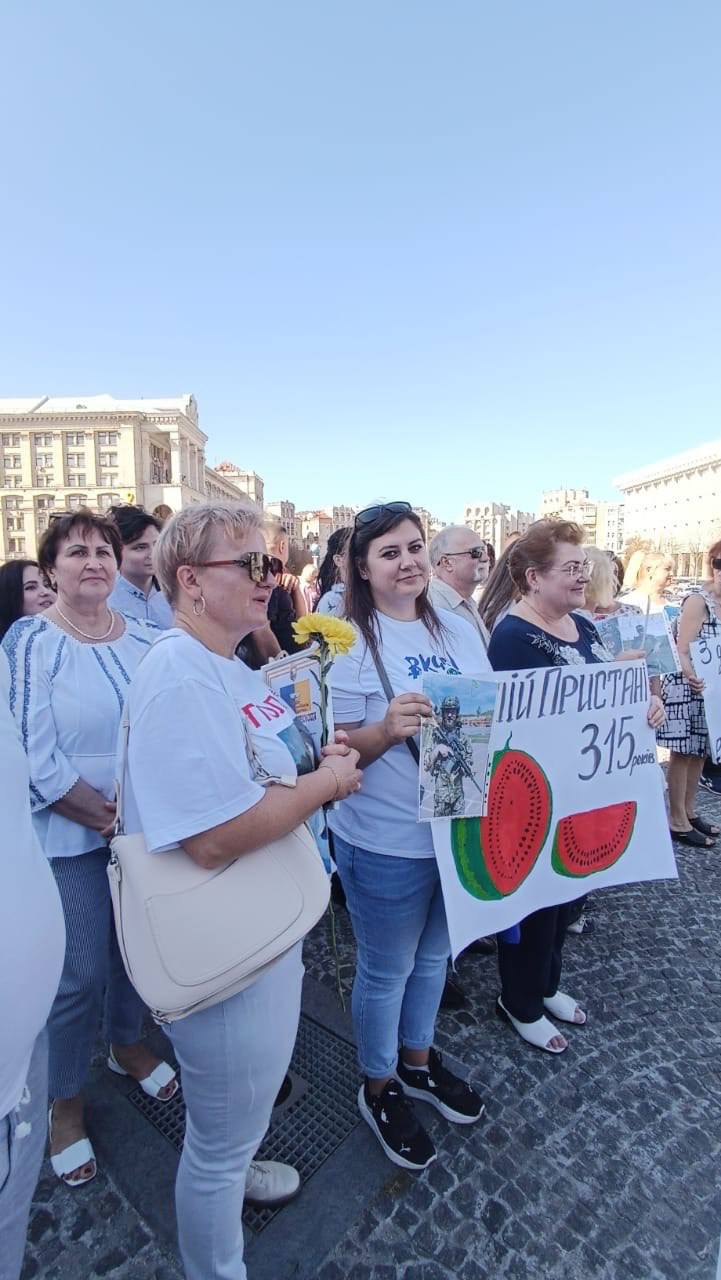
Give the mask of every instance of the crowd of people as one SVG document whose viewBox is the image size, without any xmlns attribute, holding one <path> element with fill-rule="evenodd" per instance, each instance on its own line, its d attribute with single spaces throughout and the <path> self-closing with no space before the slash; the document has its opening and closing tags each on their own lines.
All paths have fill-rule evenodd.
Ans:
<svg viewBox="0 0 721 1280">
<path fill-rule="evenodd" d="M 105 1026 L 108 1069 L 131 1077 L 153 1098 L 169 1103 L 179 1088 L 177 1066 L 154 1055 L 142 1035 L 148 1012 L 125 966 L 117 936 L 107 872 L 119 780 L 123 787 L 123 830 L 142 835 L 149 859 L 180 850 L 206 877 L 222 873 L 244 855 L 283 840 L 326 807 L 336 882 L 357 942 L 352 1014 L 360 1071 L 358 1109 L 390 1161 L 419 1172 L 437 1159 L 434 1144 L 413 1104 L 424 1100 L 452 1124 L 471 1125 L 483 1116 L 484 1100 L 436 1049 L 436 1022 L 446 988 L 450 942 L 430 827 L 417 821 L 419 730 L 434 709 L 420 687 L 425 662 L 451 676 L 611 660 L 594 624 L 616 612 L 663 609 L 671 566 L 656 552 L 641 554 L 623 594 L 623 565 L 608 552 L 584 545 L 583 530 L 566 520 L 540 519 L 498 555 L 471 528 L 447 526 L 426 546 L 422 524 L 407 501 L 372 504 L 330 537 L 323 563 L 290 573 L 287 530 L 245 505 L 217 503 L 188 507 L 163 523 L 136 506 L 57 513 L 41 540 L 37 561 L 13 561 L 0 568 L 0 724 L 5 842 L 0 864 L 3 958 L 0 1000 L 6 1032 L 0 1052 L 0 1277 L 15 1280 L 20 1273 L 30 1202 L 48 1133 L 52 1170 L 71 1188 L 80 1188 L 98 1173 L 83 1098 L 98 1030 Z M 175 1188 L 179 1243 L 187 1280 L 244 1280 L 242 1201 L 273 1207 L 298 1195 L 301 1179 L 291 1166 L 255 1158 L 287 1074 L 300 1016 L 303 944 L 297 941 L 238 988 L 164 1022 L 183 1085 L 187 1129 Z M 695 813 L 696 790 L 709 747 L 701 691 L 688 649 L 694 638 L 717 636 L 721 615 L 721 548 L 709 551 L 709 577 L 682 602 L 676 633 L 681 670 L 652 684 L 647 720 L 670 751 L 668 779 L 671 830 L 689 845 L 708 848 L 721 833 Z M 587 1024 L 582 1001 L 561 988 L 564 941 L 584 910 L 582 901 L 535 911 L 510 935 L 480 940 L 478 950 L 497 950 L 499 981 L 496 1011 L 525 1044 L 557 1056 L 570 1047 L 565 1029 Z M 356 641 L 331 669 L 336 737 L 312 763 L 292 711 L 271 698 L 259 668 L 297 646 L 292 623 L 313 610 L 347 619 Z M 130 724 L 126 751 L 118 751 L 123 720 Z M 23 1001 L 10 974 L 23 974 Z M 187 929 L 194 930 L 192 898 L 188 899 Z M 214 946 L 196 920 L 201 946 Z"/>
</svg>

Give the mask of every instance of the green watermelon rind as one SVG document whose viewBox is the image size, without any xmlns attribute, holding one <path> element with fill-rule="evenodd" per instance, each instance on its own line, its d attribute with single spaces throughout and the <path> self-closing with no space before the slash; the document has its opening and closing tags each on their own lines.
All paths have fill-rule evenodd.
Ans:
<svg viewBox="0 0 721 1280">
<path fill-rule="evenodd" d="M 590 814 L 600 812 L 606 808 L 616 807 L 616 804 L 612 806 L 602 806 L 598 809 L 586 811 L 579 814 L 573 814 L 559 820 L 554 833 L 551 860 L 552 869 L 558 874 L 570 879 L 581 879 L 607 870 L 618 862 L 628 848 L 633 835 L 638 814 L 638 807 L 635 801 L 616 802 L 622 804 L 631 804 L 633 808 L 633 816 L 625 842 L 613 859 L 600 868 L 592 868 L 586 871 L 578 870 L 572 870 L 562 859 L 558 845 L 559 839 L 559 830 L 562 824 L 576 817 L 586 817 Z"/>
<path fill-rule="evenodd" d="M 481 852 L 480 833 L 480 819 L 476 818 L 454 819 L 451 824 L 451 845 L 457 874 L 462 886 L 471 896 L 484 901 L 499 900 L 503 895 L 497 890 L 488 876 L 485 865 L 479 856 Z"/>
<path fill-rule="evenodd" d="M 553 798 L 551 788 L 546 774 L 539 762 L 527 752 L 512 748 L 507 744 L 506 748 L 502 751 L 495 753 L 491 773 L 491 781 L 498 766 L 507 753 L 511 750 L 515 756 L 525 757 L 530 764 L 540 777 L 545 788 L 547 803 L 547 820 L 534 857 L 530 861 L 526 871 L 510 890 L 505 892 L 498 888 L 492 880 L 490 870 L 488 876 L 497 897 L 501 898 L 509 896 L 517 891 L 532 872 L 547 841 L 553 815 Z M 488 867 L 485 850 L 481 841 L 481 849 L 484 868 Z M 481 829 L 479 824 L 479 840 Z"/>
</svg>

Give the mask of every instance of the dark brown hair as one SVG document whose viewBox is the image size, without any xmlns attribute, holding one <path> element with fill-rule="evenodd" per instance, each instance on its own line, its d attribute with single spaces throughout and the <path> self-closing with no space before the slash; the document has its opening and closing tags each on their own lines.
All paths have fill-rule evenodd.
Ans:
<svg viewBox="0 0 721 1280">
<path fill-rule="evenodd" d="M 36 561 L 29 559 L 19 559 L 6 562 L 0 569 L 0 640 L 13 623 L 24 615 L 24 572 L 27 567 L 39 568 Z"/>
<path fill-rule="evenodd" d="M 492 631 L 501 613 L 518 599 L 518 590 L 511 576 L 508 562 L 514 543 L 505 547 L 498 558 L 483 589 L 479 606 L 479 614 L 488 630 Z"/>
<path fill-rule="evenodd" d="M 521 596 L 527 594 L 530 588 L 527 579 L 527 570 L 534 569 L 540 573 L 546 573 L 552 567 L 557 545 L 563 542 L 582 547 L 585 540 L 584 530 L 578 524 L 557 518 L 548 518 L 534 522 L 525 534 L 510 546 L 508 565 L 511 577 Z"/>
<path fill-rule="evenodd" d="M 347 560 L 343 614 L 358 627 L 373 657 L 379 657 L 379 636 L 376 612 L 370 584 L 361 574 L 361 569 L 366 567 L 368 547 L 370 543 L 390 532 L 408 519 L 418 530 L 420 539 L 426 543 L 419 517 L 412 511 L 397 513 L 382 511 L 376 521 L 353 529 L 347 544 L 346 554 Z M 438 643 L 443 644 L 446 637 L 446 632 L 436 611 L 430 601 L 427 585 L 416 601 L 417 618 L 422 621 L 429 632 Z"/>
<path fill-rule="evenodd" d="M 69 538 L 70 534 L 76 530 L 87 536 L 91 531 L 96 531 L 112 548 L 118 568 L 120 568 L 122 557 L 122 543 L 119 531 L 114 522 L 105 516 L 101 516 L 85 508 L 79 508 L 78 510 L 51 516 L 50 522 L 40 541 L 38 549 L 38 562 L 42 572 L 49 573 L 54 567 L 60 544 Z"/>
</svg>

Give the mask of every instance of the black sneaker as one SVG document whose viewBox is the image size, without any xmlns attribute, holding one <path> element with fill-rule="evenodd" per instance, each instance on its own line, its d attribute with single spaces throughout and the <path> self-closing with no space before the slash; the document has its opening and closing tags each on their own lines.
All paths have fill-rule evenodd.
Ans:
<svg viewBox="0 0 721 1280">
<path fill-rule="evenodd" d="M 361 1086 L 358 1097 L 358 1105 L 361 1114 L 375 1134 L 389 1159 L 398 1166 L 412 1170 L 423 1170 L 436 1160 L 436 1150 L 428 1134 L 418 1121 L 399 1084 L 392 1079 L 377 1097 L 371 1095 L 365 1083 Z"/>
<path fill-rule="evenodd" d="M 427 1102 L 436 1108 L 446 1119 L 459 1124 L 470 1124 L 479 1120 L 486 1109 L 479 1095 L 463 1080 L 443 1065 L 442 1054 L 431 1048 L 429 1057 L 428 1070 L 408 1068 L 399 1057 L 397 1073 L 407 1096 Z"/>
</svg>

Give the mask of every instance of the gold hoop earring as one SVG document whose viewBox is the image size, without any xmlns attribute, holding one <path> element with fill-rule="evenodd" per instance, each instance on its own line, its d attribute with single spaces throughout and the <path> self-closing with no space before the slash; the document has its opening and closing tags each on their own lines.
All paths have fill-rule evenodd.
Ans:
<svg viewBox="0 0 721 1280">
<path fill-rule="evenodd" d="M 195 616 L 202 616 L 206 610 L 206 603 L 202 593 L 200 597 L 193 602 L 193 612 Z"/>
</svg>

